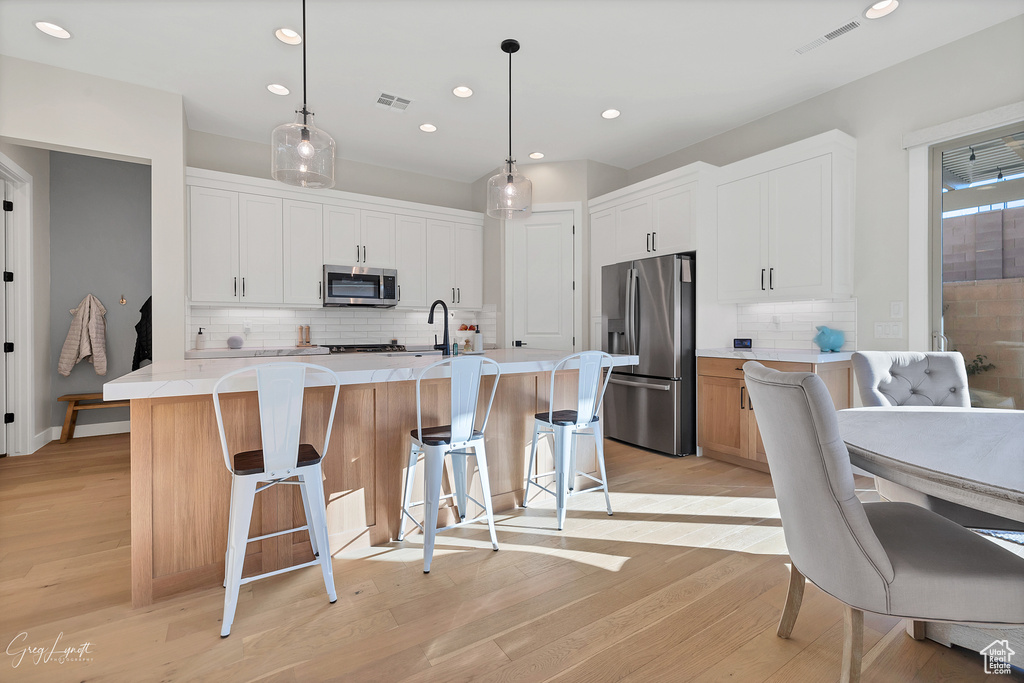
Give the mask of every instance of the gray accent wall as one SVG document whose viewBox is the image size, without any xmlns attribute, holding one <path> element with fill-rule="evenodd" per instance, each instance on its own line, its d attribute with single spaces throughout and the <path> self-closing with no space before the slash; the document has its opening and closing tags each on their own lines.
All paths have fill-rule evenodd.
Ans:
<svg viewBox="0 0 1024 683">
<path fill-rule="evenodd" d="M 49 372 L 52 376 L 52 426 L 63 424 L 66 404 L 57 402 L 57 397 L 65 394 L 99 392 L 103 383 L 130 372 L 136 338 L 135 326 L 140 318 L 139 310 L 152 292 L 151 237 L 151 168 L 145 165 L 51 151 L 50 156 L 50 325 Z M 107 374 L 100 377 L 87 360 L 78 363 L 67 378 L 57 373 L 57 363 L 72 320 L 71 310 L 90 292 L 106 307 L 106 336 Z M 78 425 L 129 420 L 128 408 L 108 408 L 103 410 L 81 411 Z M 122 294 L 128 302 L 124 305 L 118 304 Z"/>
</svg>

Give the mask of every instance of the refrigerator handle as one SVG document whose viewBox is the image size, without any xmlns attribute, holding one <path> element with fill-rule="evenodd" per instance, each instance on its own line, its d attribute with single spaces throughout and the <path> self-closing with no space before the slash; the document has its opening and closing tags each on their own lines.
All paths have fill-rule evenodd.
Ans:
<svg viewBox="0 0 1024 683">
<path fill-rule="evenodd" d="M 627 275 L 625 286 L 625 320 L 626 354 L 633 354 L 632 333 L 632 281 L 633 273 L 632 269 L 627 269 L 626 273 Z"/>
<path fill-rule="evenodd" d="M 639 274 L 635 268 L 630 268 L 630 276 L 629 281 L 630 285 L 629 298 L 630 314 L 627 322 L 630 332 L 630 354 L 635 355 L 639 354 L 640 344 L 639 335 L 637 329 L 637 287 L 639 284 Z"/>
</svg>

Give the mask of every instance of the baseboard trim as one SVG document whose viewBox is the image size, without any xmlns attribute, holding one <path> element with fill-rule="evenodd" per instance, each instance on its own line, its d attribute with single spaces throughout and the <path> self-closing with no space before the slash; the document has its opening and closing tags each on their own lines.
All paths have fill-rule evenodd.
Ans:
<svg viewBox="0 0 1024 683">
<path fill-rule="evenodd" d="M 52 440 L 52 428 L 47 428 L 30 438 L 28 455 L 34 453 Z M 59 438 L 59 432 L 57 438 Z"/>
<path fill-rule="evenodd" d="M 126 433 L 130 433 L 130 420 L 122 421 L 77 425 L 75 426 L 74 438 L 82 437 L 108 435 Z M 62 426 L 55 426 L 50 429 L 50 436 L 49 441 L 59 440 L 61 435 Z"/>
</svg>

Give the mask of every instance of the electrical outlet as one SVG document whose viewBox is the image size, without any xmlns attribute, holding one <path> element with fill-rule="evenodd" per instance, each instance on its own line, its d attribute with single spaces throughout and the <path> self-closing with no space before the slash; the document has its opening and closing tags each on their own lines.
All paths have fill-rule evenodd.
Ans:
<svg viewBox="0 0 1024 683">
<path fill-rule="evenodd" d="M 902 323 L 898 322 L 876 322 L 874 326 L 874 337 L 878 339 L 898 339 L 903 337 Z"/>
<path fill-rule="evenodd" d="M 252 324 L 251 320 L 244 320 L 243 325 L 243 332 L 247 335 L 251 333 L 252 329 Z"/>
<path fill-rule="evenodd" d="M 904 315 L 904 305 L 903 301 L 891 301 L 890 304 L 890 318 L 897 320 L 902 320 Z"/>
</svg>

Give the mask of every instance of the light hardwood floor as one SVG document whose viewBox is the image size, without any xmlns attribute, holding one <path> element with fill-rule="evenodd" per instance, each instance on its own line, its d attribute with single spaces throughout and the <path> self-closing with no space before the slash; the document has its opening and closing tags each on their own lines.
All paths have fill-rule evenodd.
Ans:
<svg viewBox="0 0 1024 683">
<path fill-rule="evenodd" d="M 211 588 L 133 610 L 129 593 L 129 447 L 127 435 L 52 443 L 33 456 L 0 459 L 0 637 L 8 652 L 0 680 L 149 681 L 607 681 L 837 681 L 842 643 L 842 606 L 809 584 L 790 640 L 776 638 L 775 629 L 788 587 L 787 557 L 769 476 L 708 459 L 673 459 L 606 442 L 614 517 L 605 515 L 602 495 L 584 493 L 570 499 L 565 531 L 556 533 L 551 502 L 497 516 L 500 552 L 491 552 L 485 528 L 456 530 L 439 536 L 431 574 L 423 575 L 420 536 L 414 533 L 404 543 L 336 553 L 337 604 L 328 604 L 319 570 L 313 568 L 243 586 L 231 637 L 218 637 L 224 591 Z M 983 679 L 981 657 L 968 651 L 910 639 L 897 619 L 865 615 L 863 681 L 971 681 Z M 27 647 L 54 648 L 59 651 L 89 642 L 88 661 L 39 661 L 29 651 L 15 668 L 16 654 Z"/>
</svg>

